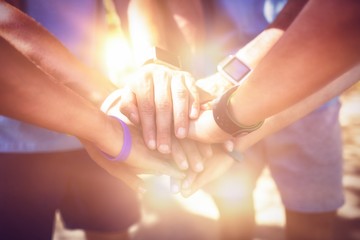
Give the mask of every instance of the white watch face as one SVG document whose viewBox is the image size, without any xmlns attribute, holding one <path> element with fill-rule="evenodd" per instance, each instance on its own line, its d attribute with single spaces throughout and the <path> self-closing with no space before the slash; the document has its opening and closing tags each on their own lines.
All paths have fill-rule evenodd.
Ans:
<svg viewBox="0 0 360 240">
<path fill-rule="evenodd" d="M 247 75 L 248 75 L 251 70 L 248 66 L 235 56 L 229 56 L 227 59 L 218 66 L 218 71 L 225 75 L 227 78 L 229 80 L 235 84 L 237 84 Z"/>
</svg>

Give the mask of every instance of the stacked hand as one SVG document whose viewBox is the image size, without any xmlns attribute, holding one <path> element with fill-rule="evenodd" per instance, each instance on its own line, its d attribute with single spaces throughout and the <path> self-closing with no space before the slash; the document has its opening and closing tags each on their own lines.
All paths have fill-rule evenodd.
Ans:
<svg viewBox="0 0 360 240">
<path fill-rule="evenodd" d="M 161 65 L 151 64 L 145 66 L 130 78 L 129 84 L 124 88 L 113 93 L 102 106 L 102 110 L 111 115 L 115 115 L 125 120 L 130 127 L 133 140 L 131 153 L 125 161 L 116 163 L 110 162 L 95 148 L 85 143 L 89 154 L 103 167 L 113 175 L 122 179 L 135 189 L 143 191 L 144 187 L 141 179 L 135 175 L 140 173 L 163 174 L 170 176 L 173 181 L 172 189 L 175 193 L 179 191 L 185 196 L 189 196 L 208 183 L 223 174 L 233 164 L 233 160 L 221 144 L 211 144 L 215 142 L 220 142 L 229 137 L 225 134 L 221 135 L 219 139 L 206 139 L 206 131 L 209 126 L 209 122 L 199 123 L 200 102 L 208 102 L 229 87 L 221 81 L 216 81 L 220 76 L 215 75 L 203 80 L 199 80 L 200 88 L 196 86 L 195 81 L 189 73 L 171 69 Z M 198 128 L 203 137 L 198 141 L 190 139 L 188 135 L 189 127 Z M 200 117 L 212 113 L 208 103 L 201 113 Z"/>
</svg>

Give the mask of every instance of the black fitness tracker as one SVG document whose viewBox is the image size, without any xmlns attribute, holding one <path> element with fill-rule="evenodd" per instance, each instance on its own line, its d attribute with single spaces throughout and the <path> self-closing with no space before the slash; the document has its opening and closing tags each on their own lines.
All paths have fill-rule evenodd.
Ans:
<svg viewBox="0 0 360 240">
<path fill-rule="evenodd" d="M 144 65 L 152 63 L 159 64 L 166 66 L 173 69 L 181 69 L 181 65 L 180 58 L 177 56 L 173 54 L 168 51 L 158 47 L 151 47 L 153 48 L 149 49 L 145 60 L 142 65 Z"/>
<path fill-rule="evenodd" d="M 234 55 L 230 55 L 218 64 L 217 69 L 222 76 L 233 84 L 238 85 L 242 79 L 243 80 L 251 71 L 251 68 L 248 66 L 242 61 L 237 57 Z"/>
<path fill-rule="evenodd" d="M 235 86 L 226 91 L 221 97 L 217 98 L 213 107 L 213 115 L 214 119 L 217 124 L 222 130 L 235 137 L 242 136 L 254 131 L 261 127 L 263 123 L 263 121 L 260 122 L 250 126 L 247 126 L 239 123 L 232 119 L 231 115 L 229 113 L 228 109 L 228 105 L 229 99 L 233 93 L 237 90 L 238 86 Z"/>
</svg>

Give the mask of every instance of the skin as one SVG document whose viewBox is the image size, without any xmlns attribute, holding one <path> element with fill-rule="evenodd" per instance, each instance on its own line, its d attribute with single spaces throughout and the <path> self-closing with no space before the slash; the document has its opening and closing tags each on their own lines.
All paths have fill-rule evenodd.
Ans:
<svg viewBox="0 0 360 240">
<path fill-rule="evenodd" d="M 210 145 L 193 142 L 188 139 L 184 140 L 188 133 L 190 119 L 197 119 L 200 109 L 199 94 L 193 77 L 187 72 L 170 68 L 160 64 L 148 64 L 140 67 L 140 71 L 136 73 L 138 77 L 134 77 L 127 85 L 130 90 L 122 97 L 120 107 L 121 112 L 127 116 L 133 123 L 142 129 L 144 139 L 150 149 L 157 148 L 159 152 L 166 153 L 172 152 L 179 145 L 174 137 L 181 139 L 180 143 L 183 149 L 188 149 L 187 153 L 188 164 L 191 169 L 197 172 L 202 171 L 204 158 L 211 156 L 212 152 Z M 198 17 L 199 1 L 192 1 L 187 10 L 177 7 L 178 1 L 170 1 L 162 2 L 150 0 L 140 1 L 135 0 L 130 2 L 128 11 L 129 17 L 129 29 L 136 57 L 142 61 L 144 54 L 150 47 L 155 45 L 169 51 L 174 54 L 180 55 L 183 51 L 179 51 L 180 47 L 176 48 L 168 43 L 175 41 L 167 41 L 167 37 L 182 38 L 184 37 L 175 31 L 163 38 L 164 32 L 168 32 L 176 26 L 178 20 L 183 24 L 192 26 L 185 20 Z M 191 28 L 187 33 L 192 37 L 183 41 L 190 41 L 195 37 L 197 28 Z M 184 160 L 174 160 L 181 169 L 186 169 Z M 175 12 L 178 18 L 169 20 L 166 18 Z M 182 18 L 184 14 L 187 18 Z"/>
<path fill-rule="evenodd" d="M 354 56 L 350 53 L 350 60 L 346 62 L 338 73 L 327 77 L 326 84 L 324 78 L 321 83 L 323 86 L 315 91 L 310 89 L 311 86 L 304 87 L 302 99 L 297 99 L 298 102 L 293 105 L 287 103 L 279 113 L 271 112 L 271 114 L 260 129 L 244 137 L 233 139 L 227 134 L 220 129 L 214 121 L 211 110 L 206 110 L 202 112 L 199 118 L 190 122 L 189 137 L 198 141 L 209 143 L 220 143 L 230 139 L 235 140 L 232 142 L 228 142 L 230 151 L 234 148 L 238 151 L 243 151 L 262 139 L 267 136 L 294 122 L 312 111 L 330 99 L 338 95 L 356 81 L 353 75 L 356 75 L 356 71 L 350 74 L 353 77 L 347 77 L 337 78 L 340 73 L 344 72 L 348 69 L 355 63 Z M 263 32 L 246 46 L 238 51 L 236 55 L 254 69 L 252 74 L 245 82 L 255 81 L 255 76 L 261 74 L 265 75 L 263 84 L 265 85 L 266 92 L 271 95 L 271 99 L 261 101 L 263 98 L 252 99 L 256 104 L 260 104 L 264 102 L 276 105 L 280 102 L 288 103 L 288 101 L 274 99 L 274 95 L 279 98 L 284 96 L 281 94 L 273 95 L 268 83 L 268 72 L 257 69 L 262 69 L 264 65 L 271 65 L 273 69 L 278 69 L 279 63 L 273 64 L 269 56 L 275 57 L 279 54 L 278 49 L 284 44 L 277 44 L 274 52 L 273 49 L 274 46 L 279 40 L 287 42 L 289 46 L 296 44 L 301 44 L 305 41 L 297 41 L 304 36 L 304 27 L 314 20 L 310 13 L 319 8 L 318 3 L 307 3 L 307 1 L 289 1 L 282 12 L 272 24 Z M 206 78 L 196 81 L 199 88 L 200 98 L 202 102 L 210 101 L 232 86 L 218 74 L 215 74 Z M 188 182 L 185 186 L 183 190 L 184 195 L 189 195 L 213 179 L 220 174 L 210 174 L 215 169 L 205 167 L 204 171 L 195 178 L 193 173 L 189 173 L 184 182 Z M 153 41 L 160 39 L 159 44 L 165 44 L 164 39 L 159 37 L 160 33 L 164 26 L 160 25 L 159 29 L 155 29 L 155 23 L 150 21 L 149 26 L 151 30 L 148 34 L 150 39 L 155 34 Z M 352 29 L 357 16 L 355 9 L 345 7 L 345 10 L 351 13 L 347 20 L 343 19 Z M 330 41 L 329 45 L 322 39 L 323 42 L 319 41 L 314 36 L 313 49 L 317 46 L 328 47 L 339 44 L 339 41 Z M 347 31 L 345 38 L 353 43 L 344 50 L 351 53 L 354 46 L 353 36 L 357 36 L 355 31 Z M 335 19 L 328 27 L 331 35 L 337 36 L 338 32 L 342 25 L 337 23 Z M 291 29 L 290 34 L 284 31 L 297 16 L 298 12 L 306 3 L 306 8 L 296 20 L 295 26 L 291 25 L 289 29 Z M 326 16 L 336 5 L 341 5 L 342 3 L 335 1 L 330 1 L 333 5 L 326 8 L 324 12 L 320 11 L 322 15 Z M 302 72 L 299 75 L 296 71 L 303 71 L 299 68 L 295 68 L 291 71 L 286 71 L 291 75 L 298 75 L 299 81 L 304 77 Z M 255 111 L 266 113 L 262 107 L 254 108 L 254 103 L 248 105 L 251 107 L 251 115 Z M 317 73 L 328 75 L 328 69 L 320 68 Z M 316 36 L 318 33 L 315 28 L 310 30 L 307 34 Z M 286 61 L 289 66 L 285 66 L 285 69 L 293 69 L 291 65 L 298 63 Z M 283 84 L 273 83 L 271 87 L 275 86 L 280 89 L 284 89 Z M 286 55 L 288 51 L 301 52 L 289 47 L 286 51 L 282 50 Z M 312 58 L 311 51 L 304 51 L 307 58 Z M 273 81 L 283 81 L 283 77 L 279 78 L 274 76 Z M 242 93 L 237 95 L 247 97 L 251 94 Z M 243 108 L 238 107 L 239 103 L 237 101 L 236 110 L 243 110 Z M 212 158 L 208 158 L 205 165 L 210 164 Z M 192 190 L 189 190 L 189 183 L 193 183 Z M 244 87 L 248 88 L 253 87 L 246 83 Z M 344 5 L 353 4 L 350 0 Z M 227 155 L 224 151 L 223 156 L 225 160 Z M 305 90 L 311 95 L 304 95 Z M 314 76 L 311 81 L 317 82 Z M 298 55 L 289 53 L 288 55 L 295 56 Z M 257 88 L 252 88 L 252 91 L 257 91 Z M 176 5 L 178 1 L 171 1 Z M 326 21 L 320 23 L 326 25 Z M 244 112 L 241 116 L 247 116 Z M 296 38 L 292 35 L 296 34 Z M 176 9 L 182 9 L 178 7 Z M 332 59 L 338 59 L 334 57 Z"/>
<path fill-rule="evenodd" d="M 128 169 L 135 169 L 134 173 L 142 172 L 159 173 L 182 178 L 183 173 L 172 166 L 168 155 L 161 155 L 148 149 L 144 143 L 138 130 L 130 126 L 133 143 L 129 158 L 125 162 L 120 164 L 107 161 L 100 153 L 99 149 L 112 156 L 117 155 L 120 151 L 123 141 L 122 128 L 116 120 L 110 118 L 100 111 L 99 107 L 106 97 L 115 87 L 104 77 L 83 65 L 73 56 L 50 34 L 33 20 L 3 1 L 0 1 L 0 47 L 2 53 L 0 57 L 1 76 L 0 80 L 1 88 L 1 99 L 0 113 L 7 116 L 56 131 L 76 136 L 83 141 L 89 153 L 93 156 L 95 161 L 113 175 L 123 180 L 137 190 L 142 187 L 142 181 Z"/>
<path fill-rule="evenodd" d="M 141 124 L 145 141 L 150 149 L 157 148 L 160 152 L 167 153 L 171 152 L 171 136 L 174 135 L 178 138 L 182 139 L 186 137 L 188 133 L 189 119 L 196 119 L 199 113 L 200 107 L 198 94 L 193 77 L 186 72 L 176 70 L 157 64 L 152 64 L 142 67 L 144 69 L 152 69 L 150 74 L 143 74 L 138 81 L 133 81 L 130 86 L 134 95 L 129 99 L 136 99 L 136 107 L 129 104 L 124 104 L 121 110 L 128 116 L 133 115 Z M 129 3 L 128 11 L 130 36 L 132 40 L 136 58 L 141 65 L 144 62 L 145 54 L 151 46 L 156 46 L 168 50 L 172 48 L 162 33 L 170 30 L 169 25 L 174 24 L 173 22 L 168 23 L 166 8 L 167 2 L 158 2 L 151 0 L 140 1 L 134 0 Z M 170 51 L 175 55 L 179 55 L 181 53 Z M 183 37 L 177 35 L 173 37 Z"/>
<path fill-rule="evenodd" d="M 127 168 L 141 169 L 144 172 L 154 172 L 182 178 L 184 174 L 171 166 L 166 158 L 148 149 L 144 144 L 139 132 L 136 128 L 130 127 L 133 144 L 129 157 L 125 162 L 121 163 L 110 162 L 100 153 L 99 149 L 108 154 L 114 156 L 120 152 L 123 142 L 123 137 L 122 128 L 116 120 L 110 118 L 82 97 L 63 85 L 56 83 L 52 77 L 43 72 L 2 38 L 0 38 L 0 48 L 2 52 L 0 59 L 1 72 L 0 85 L 1 83 L 0 114 L 4 115 L 56 131 L 73 135 L 81 139 L 89 153 L 97 163 L 113 175 L 125 180 L 130 180 L 129 184 L 137 189 L 141 188 L 140 184 L 142 184 L 136 176 L 127 176 L 130 175 L 121 169 L 125 164 Z"/>
<path fill-rule="evenodd" d="M 265 137 L 289 125 L 299 119 L 305 116 L 331 99 L 339 95 L 348 88 L 357 82 L 360 77 L 359 64 L 357 64 L 348 71 L 346 71 L 340 76 L 333 79 L 329 79 L 329 83 L 314 93 L 293 105 L 272 116 L 268 117 L 261 128 L 245 136 L 239 137 L 235 139 L 230 148 L 240 152 L 244 151 Z M 252 41 L 236 53 L 239 58 L 243 60 L 256 72 L 257 66 L 263 62 L 263 59 L 270 50 L 286 33 L 284 31 L 297 13 L 296 9 L 305 5 L 306 1 L 290 1 L 272 24 L 265 31 L 261 33 Z M 200 138 L 194 138 L 201 141 L 217 141 L 221 142 L 230 136 L 223 132 L 212 120 L 212 111 L 205 111 L 198 120 L 192 122 L 191 126 L 190 133 L 196 133 L 196 137 L 203 133 Z M 198 80 L 198 85 L 202 88 L 203 92 L 202 99 L 211 100 L 219 95 L 227 89 L 231 87 L 219 74 L 215 74 L 204 79 Z M 190 191 L 193 193 L 207 183 L 212 181 L 217 174 L 206 174 L 212 169 L 205 168 L 204 172 L 193 181 L 192 192 L 185 188 L 184 191 L 188 196 Z M 214 137 L 214 132 L 218 132 Z"/>
<path fill-rule="evenodd" d="M 228 108 L 230 113 L 236 121 L 246 125 L 251 125 L 276 114 L 288 108 L 315 93 L 326 86 L 340 75 L 359 63 L 358 53 L 360 52 L 360 47 L 358 43 L 360 39 L 360 31 L 357 26 L 360 14 L 360 5 L 357 1 L 349 0 L 343 1 L 334 0 L 330 1 L 308 1 L 303 10 L 279 40 L 277 44 L 267 53 L 253 72 L 241 85 L 230 100 Z M 213 142 L 221 142 L 232 138 L 219 128 L 214 121 L 211 110 L 202 112 L 199 118 L 191 122 L 190 126 L 189 137 L 198 141 Z M 296 91 L 287 91 L 287 89 L 296 89 Z M 340 9 L 343 14 L 336 14 Z M 327 20 L 330 15 L 335 17 Z M 321 68 L 317 63 L 321 63 Z M 277 66 L 282 66 L 280 70 Z"/>
<path fill-rule="evenodd" d="M 200 104 L 198 94 L 194 79 L 189 73 L 183 71 L 175 70 L 169 68 L 158 64 L 150 64 L 140 68 L 136 75 L 128 85 L 133 92 L 128 92 L 128 96 L 124 96 L 130 101 L 128 102 L 123 101 L 121 107 L 121 111 L 126 115 L 130 117 L 135 124 L 141 125 L 144 139 L 150 149 L 157 149 L 163 153 L 171 153 L 171 140 L 173 135 L 180 139 L 184 139 L 187 135 L 188 127 L 190 118 L 194 119 L 198 116 Z"/>
<path fill-rule="evenodd" d="M 246 125 L 252 125 L 266 118 L 262 128 L 244 137 L 235 139 L 235 148 L 239 151 L 243 151 L 264 137 L 282 128 L 299 119 L 340 93 L 359 79 L 359 71 L 355 69 L 340 78 L 337 78 L 359 62 L 359 34 L 356 28 L 359 18 L 358 3 L 354 1 L 309 1 L 289 1 L 283 12 L 269 29 L 236 54 L 255 70 L 239 88 L 234 97 L 230 99 L 229 110 L 233 117 L 239 122 Z M 232 158 L 220 149 L 214 148 L 212 157 L 206 159 L 206 168 L 200 173 L 188 172 L 186 177 L 182 182 L 175 184 L 181 185 L 181 191 L 184 196 L 189 196 L 200 188 L 226 172 L 233 163 Z M 287 210 L 287 236 L 291 238 L 307 239 L 316 236 L 322 239 L 331 239 L 328 230 L 330 223 L 319 231 L 317 220 L 330 219 L 334 217 L 334 213 L 307 216 L 303 213 L 297 214 Z M 202 112 L 198 119 L 191 121 L 190 126 L 189 137 L 206 143 L 220 143 L 232 138 L 220 129 L 214 121 L 211 109 Z M 218 73 L 203 80 L 203 86 L 199 80 L 197 85 L 203 88 L 201 93 L 208 93 L 200 99 L 204 101 L 213 99 L 229 87 Z M 305 4 L 304 9 L 285 33 L 284 31 L 294 19 L 298 12 Z M 157 32 L 155 23 L 151 22 L 150 33 Z M 328 16 L 335 16 L 338 18 L 327 22 Z M 299 226 L 307 226 L 302 228 L 302 234 L 298 234 Z M 339 12 L 345 13 L 346 16 L 337 16 Z M 163 41 L 166 37 L 155 36 Z"/>
</svg>

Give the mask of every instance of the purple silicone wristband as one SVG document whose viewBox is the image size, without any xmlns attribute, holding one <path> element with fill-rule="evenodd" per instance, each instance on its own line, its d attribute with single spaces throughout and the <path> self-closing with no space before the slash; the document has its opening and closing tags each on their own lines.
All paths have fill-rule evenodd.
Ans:
<svg viewBox="0 0 360 240">
<path fill-rule="evenodd" d="M 108 160 L 113 161 L 125 161 L 128 157 L 130 153 L 132 145 L 132 139 L 131 134 L 129 128 L 125 122 L 124 122 L 120 119 L 114 116 L 109 116 L 114 118 L 121 124 L 123 131 L 123 144 L 122 148 L 120 152 L 117 156 L 113 157 L 108 154 L 107 154 L 104 152 L 102 152 L 103 154 Z"/>
</svg>

